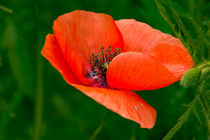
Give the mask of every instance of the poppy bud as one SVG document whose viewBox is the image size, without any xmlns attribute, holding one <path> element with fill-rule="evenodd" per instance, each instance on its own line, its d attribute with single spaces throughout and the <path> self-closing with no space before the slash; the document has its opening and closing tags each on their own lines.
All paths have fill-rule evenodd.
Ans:
<svg viewBox="0 0 210 140">
<path fill-rule="evenodd" d="M 189 87 L 196 86 L 199 81 L 201 74 L 201 70 L 198 68 L 193 68 L 191 69 L 185 73 L 185 74 L 182 78 L 180 84 L 185 87 Z"/>
<path fill-rule="evenodd" d="M 205 79 L 210 76 L 210 66 L 206 67 L 202 69 L 202 74 L 205 78 Z"/>
<path fill-rule="evenodd" d="M 210 67 L 209 66 L 202 69 L 202 78 L 204 82 L 204 85 L 203 85 L 206 90 L 210 90 Z"/>
</svg>

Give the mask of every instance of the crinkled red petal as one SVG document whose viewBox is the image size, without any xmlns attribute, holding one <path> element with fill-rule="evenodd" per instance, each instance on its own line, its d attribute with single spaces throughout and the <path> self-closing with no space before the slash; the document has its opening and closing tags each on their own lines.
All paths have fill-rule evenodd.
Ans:
<svg viewBox="0 0 210 140">
<path fill-rule="evenodd" d="M 193 61 L 191 57 L 180 41 L 176 38 L 175 38 L 168 34 L 162 33 L 161 31 L 154 29 L 150 26 L 144 23 L 136 21 L 132 19 L 125 19 L 121 20 L 115 22 L 122 33 L 125 45 L 125 50 L 128 51 L 135 51 L 150 55 L 152 58 L 159 62 L 169 70 L 174 76 L 179 78 L 180 79 L 183 74 L 189 69 L 193 66 Z"/>
<path fill-rule="evenodd" d="M 114 21 L 109 15 L 90 12 L 84 11 L 73 11 L 73 12 L 65 14 L 59 17 L 54 22 L 53 29 L 55 36 L 56 40 L 64 58 L 66 62 L 75 74 L 78 79 L 85 85 L 90 85 L 95 81 L 87 76 L 88 72 L 91 70 L 90 61 L 90 57 L 92 53 L 100 53 L 100 48 L 105 47 L 105 50 L 111 46 L 113 51 L 115 48 L 119 48 L 123 49 L 124 46 L 123 41 L 121 34 Z"/>
</svg>

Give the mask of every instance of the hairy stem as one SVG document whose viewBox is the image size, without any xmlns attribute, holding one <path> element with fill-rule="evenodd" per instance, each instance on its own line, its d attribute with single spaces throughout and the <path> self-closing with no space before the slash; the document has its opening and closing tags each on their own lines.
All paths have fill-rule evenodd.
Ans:
<svg viewBox="0 0 210 140">
<path fill-rule="evenodd" d="M 195 98 L 193 100 L 189 105 L 188 109 L 179 117 L 178 121 L 172 129 L 170 129 L 170 130 L 167 134 L 163 139 L 164 140 L 170 140 L 174 135 L 182 126 L 186 121 L 187 120 L 195 105 L 200 96 L 200 94 L 197 94 Z"/>
</svg>

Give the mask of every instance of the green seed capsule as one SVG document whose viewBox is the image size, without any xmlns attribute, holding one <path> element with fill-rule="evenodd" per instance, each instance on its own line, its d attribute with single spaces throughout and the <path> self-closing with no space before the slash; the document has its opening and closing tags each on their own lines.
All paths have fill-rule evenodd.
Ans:
<svg viewBox="0 0 210 140">
<path fill-rule="evenodd" d="M 192 87 L 197 85 L 200 79 L 201 74 L 201 70 L 198 68 L 193 68 L 191 69 L 185 73 L 185 74 L 182 78 L 180 84 L 185 87 Z"/>
</svg>

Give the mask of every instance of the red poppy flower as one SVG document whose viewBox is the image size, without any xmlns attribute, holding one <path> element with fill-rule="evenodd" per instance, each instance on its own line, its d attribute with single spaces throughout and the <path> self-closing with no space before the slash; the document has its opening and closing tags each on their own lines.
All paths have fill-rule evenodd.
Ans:
<svg viewBox="0 0 210 140">
<path fill-rule="evenodd" d="M 41 53 L 62 75 L 66 82 L 109 109 L 128 119 L 132 120 L 140 124 L 141 128 L 151 128 L 154 126 L 156 119 L 156 111 L 134 92 L 131 90 L 151 90 L 165 87 L 179 80 L 184 73 L 193 66 L 193 62 L 190 56 L 179 40 L 169 35 L 152 28 L 148 25 L 144 23 L 138 22 L 132 19 L 127 19 L 115 21 L 109 15 L 83 11 L 75 11 L 61 16 L 54 21 L 53 30 L 55 35 L 49 34 L 47 35 L 45 44 Z"/>
</svg>

